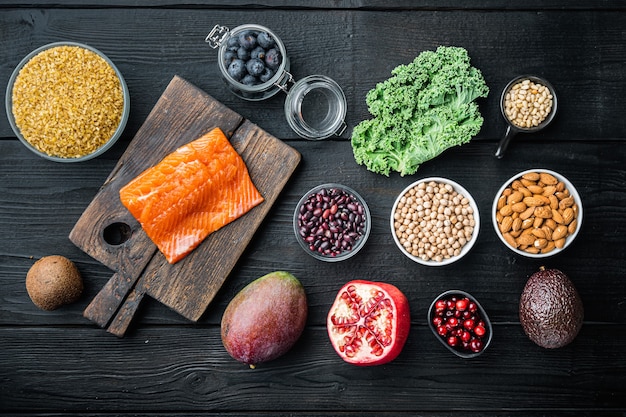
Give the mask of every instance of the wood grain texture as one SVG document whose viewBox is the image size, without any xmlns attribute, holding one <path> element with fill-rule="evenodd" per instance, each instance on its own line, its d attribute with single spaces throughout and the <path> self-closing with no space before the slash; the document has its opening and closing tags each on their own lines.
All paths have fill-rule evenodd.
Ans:
<svg viewBox="0 0 626 417">
<path fill-rule="evenodd" d="M 626 7 L 623 1 L 514 0 L 505 4 L 496 0 L 440 1 L 315 0 L 304 5 L 283 0 L 247 1 L 198 0 L 141 2 L 136 0 L 40 2 L 30 4 L 9 0 L 0 4 L 0 85 L 5 85 L 18 61 L 37 46 L 63 39 L 85 42 L 105 52 L 123 72 L 131 93 L 131 117 L 122 139 L 103 156 L 82 164 L 54 164 L 31 155 L 15 138 L 5 117 L 0 122 L 0 416 L 201 416 L 478 416 L 626 417 L 626 279 L 626 170 L 625 166 L 626 50 Z M 82 316 L 82 312 L 115 272 L 71 244 L 68 234 L 117 165 L 174 75 L 179 74 L 244 118 L 287 143 L 302 155 L 301 163 L 203 316 L 195 324 L 150 297 L 144 297 L 123 340 L 106 333 Z M 365 93 L 389 76 L 391 69 L 440 44 L 465 46 L 491 88 L 490 96 L 479 103 L 486 122 L 477 138 L 422 165 L 414 177 L 374 175 L 355 163 L 348 139 L 354 125 L 368 116 Z M 312 143 L 298 138 L 285 122 L 281 94 L 263 103 L 244 102 L 228 92 L 219 76 L 215 53 L 203 40 L 216 22 L 232 27 L 247 23 L 265 24 L 285 41 L 296 80 L 311 74 L 328 75 L 340 84 L 348 97 L 347 132 L 338 139 Z M 504 179 L 532 167 L 543 167 L 563 173 L 578 189 L 584 200 L 585 222 L 576 243 L 562 254 L 542 262 L 518 257 L 501 245 L 487 216 L 494 196 Z M 446 268 L 425 268 L 411 262 L 393 245 L 388 222 L 392 203 L 399 192 L 412 181 L 425 176 L 444 176 L 459 182 L 476 197 L 483 220 L 478 241 L 467 258 Z M 290 353 L 253 371 L 231 359 L 220 344 L 219 325 L 224 309 L 233 296 L 252 280 L 279 268 L 290 271 L 303 282 L 309 302 L 309 318 L 302 338 Z M 410 302 L 412 325 L 407 346 L 398 359 L 385 367 L 359 368 L 344 364 L 332 349 L 325 333 L 325 317 L 338 288 L 351 278 L 383 279 L 402 288 Z M 363 251 L 350 260 L 332 265 L 316 261 L 298 247 L 292 229 L 292 213 L 302 193 L 326 180 L 347 184 L 364 196 L 373 214 L 373 231 Z M 571 345 L 555 351 L 539 349 L 523 335 L 518 316 L 518 300 L 527 277 L 543 264 L 568 272 L 583 300 L 586 315 L 581 333 Z M 471 292 L 487 310 L 495 328 L 493 345 L 476 361 L 461 361 L 439 345 L 425 324 L 428 306 L 436 294 L 455 287 Z M 559 93 L 559 113 L 552 126 L 538 134 L 517 136 L 501 161 L 492 156 L 506 126 L 498 110 L 498 95 L 508 80 L 525 71 L 548 77 Z M 49 313 L 36 309 L 23 287 L 26 273 L 38 257 L 59 253 L 75 261 L 85 281 L 85 292 L 78 302 Z"/>
<path fill-rule="evenodd" d="M 42 44 L 69 38 L 95 46 L 112 59 L 125 77 L 131 96 L 131 114 L 123 140 L 129 141 L 141 125 L 173 75 L 178 74 L 254 123 L 265 128 L 269 133 L 284 140 L 297 138 L 282 115 L 284 95 L 278 95 L 259 106 L 244 103 L 225 89 L 217 65 L 217 53 L 203 41 L 211 28 L 218 23 L 231 27 L 252 22 L 272 28 L 285 43 L 296 80 L 312 74 L 326 75 L 338 82 L 348 97 L 347 131 L 342 137 L 347 140 L 353 126 L 369 116 L 365 103 L 366 92 L 388 77 L 395 66 L 411 62 L 420 52 L 442 45 L 466 46 L 475 66 L 481 69 L 491 89 L 489 97 L 479 103 L 487 121 L 477 138 L 494 139 L 504 135 L 505 123 L 497 108 L 500 91 L 511 78 L 523 73 L 535 73 L 549 79 L 558 91 L 561 108 L 550 128 L 532 136 L 536 139 L 582 140 L 595 137 L 619 139 L 626 129 L 626 122 L 619 109 L 626 108 L 626 96 L 619 81 L 622 77 L 622 64 L 626 59 L 626 46 L 621 29 L 626 26 L 626 16 L 618 10 L 590 9 L 540 10 L 533 8 L 512 11 L 495 9 L 482 12 L 445 7 L 432 10 L 381 10 L 385 2 L 372 9 L 332 9 L 304 12 L 294 7 L 250 9 L 242 8 L 130 8 L 124 12 L 116 8 L 8 8 L 0 16 L 0 25 L 14 37 L 5 50 L 0 68 L 0 86 L 7 82 L 13 69 L 25 55 Z M 0 120 L 0 137 L 13 137 L 7 120 Z M 577 118 L 560 117 L 563 113 L 581 115 Z M 0 112 L 5 113 L 2 101 Z"/>
<path fill-rule="evenodd" d="M 463 361 L 449 352 L 435 340 L 426 326 L 412 325 L 407 345 L 399 357 L 389 365 L 361 368 L 345 363 L 332 351 L 325 328 L 309 327 L 288 355 L 253 370 L 229 357 L 221 343 L 218 326 L 196 326 L 192 329 L 173 327 L 141 328 L 133 336 L 118 340 L 98 330 L 78 328 L 71 333 L 58 328 L 0 329 L 5 353 L 1 360 L 5 383 L 22 388 L 0 391 L 0 402 L 15 412 L 26 410 L 45 412 L 60 408 L 72 414 L 96 405 L 100 412 L 117 413 L 147 412 L 168 413 L 200 411 L 229 412 L 292 412 L 296 415 L 324 411 L 330 415 L 357 410 L 411 414 L 414 410 L 440 410 L 461 407 L 465 410 L 547 409 L 546 414 L 563 409 L 579 409 L 583 415 L 587 409 L 613 409 L 618 414 L 626 391 L 624 367 L 611 365 L 620 361 L 620 341 L 608 335 L 610 325 L 585 326 L 576 342 L 562 350 L 544 350 L 532 344 L 516 325 L 501 324 L 495 327 L 493 344 L 485 354 L 474 360 Z M 606 358 L 602 365 L 595 358 L 600 355 Z M 29 350 L 19 349 L 25 343 L 31 344 Z M 88 362 L 90 372 L 82 372 Z"/>
</svg>

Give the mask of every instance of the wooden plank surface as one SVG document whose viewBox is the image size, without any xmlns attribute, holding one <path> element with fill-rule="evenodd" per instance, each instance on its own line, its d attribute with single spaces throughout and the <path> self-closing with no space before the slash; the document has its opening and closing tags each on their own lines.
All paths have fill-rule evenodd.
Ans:
<svg viewBox="0 0 626 417">
<path fill-rule="evenodd" d="M 482 111 L 487 121 L 477 138 L 480 140 L 503 136 L 505 125 L 497 105 L 500 91 L 511 78 L 523 73 L 536 73 L 544 76 L 557 88 L 561 110 L 549 128 L 527 140 L 557 139 L 567 141 L 594 138 L 620 139 L 626 129 L 626 121 L 620 109 L 626 108 L 626 99 L 620 81 L 626 54 L 621 27 L 626 27 L 626 15 L 618 10 L 490 10 L 483 13 L 463 9 L 459 7 L 426 11 L 371 11 L 358 9 L 307 11 L 290 8 L 246 10 L 241 9 L 131 8 L 125 12 L 117 8 L 90 9 L 86 8 L 7 8 L 0 16 L 0 24 L 14 36 L 3 54 L 3 64 L 0 68 L 0 80 L 8 80 L 13 69 L 25 55 L 38 46 L 54 41 L 69 38 L 92 45 L 109 56 L 125 77 L 131 94 L 131 115 L 123 138 L 130 141 L 175 73 L 190 81 L 219 101 L 282 140 L 297 139 L 282 115 L 284 95 L 278 95 L 259 106 L 243 102 L 225 88 L 217 66 L 217 52 L 209 47 L 203 40 L 217 22 L 232 27 L 251 22 L 267 26 L 282 37 L 290 57 L 293 75 L 297 80 L 312 74 L 327 75 L 339 83 L 347 95 L 348 103 L 347 125 L 351 127 L 368 116 L 364 95 L 379 82 L 388 77 L 394 66 L 412 61 L 419 52 L 444 44 L 464 46 L 468 49 L 474 65 L 481 69 L 492 91 L 489 97 L 481 102 Z M 13 137 L 7 118 L 0 118 L 0 137 Z M 559 117 L 563 113 L 582 117 Z M 0 113 L 4 113 L 4 100 L 0 104 Z M 351 131 L 349 127 L 342 137 L 347 138 Z"/>
<path fill-rule="evenodd" d="M 4 84 L 21 58 L 37 46 L 62 39 L 81 41 L 103 50 L 122 71 L 131 91 L 131 118 L 122 140 L 104 156 L 83 164 L 56 164 L 34 157 L 14 137 L 5 118 L 0 118 L 0 275 L 0 415 L 162 416 L 201 415 L 258 416 L 607 416 L 626 416 L 626 279 L 626 204 L 626 130 L 625 9 L 623 2 L 493 2 L 319 1 L 303 6 L 278 0 L 262 2 L 193 1 L 144 3 L 119 0 L 111 3 L 47 2 L 31 5 L 15 2 L 0 4 L 0 85 Z M 286 142 L 302 155 L 302 162 L 205 314 L 195 324 L 147 296 L 137 313 L 136 323 L 122 340 L 111 336 L 82 317 L 82 312 L 114 272 L 70 243 L 67 235 L 106 180 L 174 75 L 181 75 L 249 121 Z M 395 195 L 416 178 L 435 175 L 453 178 L 474 194 L 481 212 L 487 214 L 500 183 L 519 171 L 539 165 L 562 173 L 574 183 L 584 199 L 585 223 L 575 244 L 560 255 L 543 262 L 519 258 L 503 247 L 487 218 L 482 222 L 479 240 L 466 260 L 444 268 L 426 268 L 412 263 L 397 250 L 390 235 L 388 219 Z M 421 166 L 415 177 L 378 176 L 355 164 L 348 139 L 352 126 L 368 116 L 364 95 L 396 66 L 441 43 L 467 47 L 474 64 L 482 70 L 493 93 L 479 104 L 486 123 L 473 143 L 456 148 Z M 297 138 L 284 120 L 281 94 L 263 103 L 248 103 L 229 94 L 218 74 L 215 52 L 206 46 L 203 39 L 214 24 L 260 23 L 280 34 L 289 52 L 296 80 L 310 74 L 326 74 L 340 83 L 348 98 L 347 132 L 338 140 L 310 142 Z M 231 359 L 220 343 L 219 325 L 223 311 L 234 295 L 253 279 L 278 268 L 294 273 L 306 287 L 310 314 L 303 336 L 288 354 L 253 371 Z M 406 293 L 411 309 L 411 330 L 406 347 L 396 361 L 382 367 L 359 368 L 346 365 L 332 350 L 325 331 L 325 316 L 340 285 L 352 278 L 381 279 L 395 284 Z M 352 259 L 332 266 L 312 259 L 295 243 L 291 223 L 294 206 L 307 189 L 329 180 L 348 184 L 365 197 L 373 215 L 373 230 L 365 249 Z M 525 337 L 518 321 L 518 301 L 527 276 L 543 264 L 568 272 L 583 298 L 586 322 L 573 344 L 555 351 L 541 350 Z M 426 312 L 434 296 L 452 287 L 467 290 L 480 300 L 494 323 L 494 343 L 477 361 L 461 361 L 442 347 L 426 327 Z M 537 135 L 518 136 L 502 161 L 492 156 L 505 125 L 497 107 L 499 91 L 511 77 L 523 72 L 538 72 L 555 84 L 559 94 L 559 113 L 552 126 Z M 36 309 L 25 292 L 23 277 L 37 258 L 55 253 L 74 259 L 85 279 L 85 292 L 78 302 L 50 313 Z"/>
</svg>

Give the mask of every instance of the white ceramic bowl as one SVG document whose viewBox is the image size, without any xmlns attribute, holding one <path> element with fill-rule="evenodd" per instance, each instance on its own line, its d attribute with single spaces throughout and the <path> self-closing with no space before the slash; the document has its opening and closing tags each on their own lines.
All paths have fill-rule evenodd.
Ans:
<svg viewBox="0 0 626 417">
<path fill-rule="evenodd" d="M 120 71 L 108 57 L 98 50 L 90 46 L 81 43 L 73 42 L 56 42 L 39 47 L 34 50 L 25 57 L 17 66 L 10 77 L 6 93 L 5 100 L 7 116 L 11 126 L 16 136 L 24 145 L 28 149 L 34 153 L 46 159 L 57 162 L 79 162 L 88 160 L 97 157 L 112 147 L 122 134 L 126 125 L 129 116 L 130 108 L 130 97 L 128 89 L 124 79 Z M 117 128 L 112 135 L 107 141 L 94 151 L 86 155 L 78 157 L 62 157 L 50 155 L 41 151 L 35 147 L 25 139 L 16 123 L 13 113 L 13 101 L 12 99 L 13 87 L 21 69 L 34 57 L 38 54 L 49 49 L 62 46 L 76 46 L 86 49 L 95 53 L 107 62 L 113 69 L 119 79 L 122 88 L 123 98 L 123 108 L 120 122 Z"/>
<path fill-rule="evenodd" d="M 544 258 L 558 254 L 569 246 L 573 242 L 580 231 L 583 219 L 583 205 L 579 193 L 570 181 L 562 175 L 556 172 L 547 169 L 539 168 L 526 170 L 513 176 L 502 185 L 496 194 L 493 202 L 491 215 L 494 228 L 496 233 L 505 246 L 517 254 L 523 256 L 531 258 Z M 577 225 L 576 229 L 565 238 L 564 246 L 560 248 L 556 247 L 548 252 L 541 253 L 532 253 L 512 246 L 507 240 L 501 231 L 497 218 L 498 206 L 498 200 L 505 190 L 516 180 L 527 174 L 534 173 L 546 173 L 551 175 L 564 184 L 569 193 L 573 198 L 578 210 L 576 216 Z"/>
<path fill-rule="evenodd" d="M 398 196 L 392 207 L 390 219 L 390 226 L 392 235 L 395 242 L 402 253 L 410 259 L 420 264 L 428 266 L 442 266 L 450 264 L 459 260 L 468 253 L 475 243 L 479 234 L 480 226 L 480 218 L 477 205 L 473 197 L 467 190 L 457 183 L 451 180 L 440 177 L 430 177 L 416 181 L 405 188 Z M 404 247 L 402 239 L 398 236 L 395 226 L 396 221 L 395 216 L 398 206 L 405 195 L 412 189 L 422 183 L 427 184 L 433 182 L 448 185 L 457 193 L 468 199 L 468 205 L 471 209 L 474 224 L 471 236 L 466 238 L 466 242 L 459 248 L 460 252 L 456 254 L 448 255 L 442 259 L 437 259 L 433 256 L 424 256 L 420 254 L 412 254 Z M 443 217 L 435 220 L 431 225 L 441 232 L 447 227 L 453 227 L 457 220 L 450 214 L 443 214 Z M 429 227 L 429 220 L 425 220 L 426 222 L 425 227 Z M 432 204 L 431 207 L 423 209 L 432 211 Z M 427 214 L 425 210 L 422 218 Z M 422 226 L 417 229 L 423 230 Z M 427 246 L 426 242 L 422 243 Z M 433 245 L 429 241 L 428 244 Z"/>
</svg>

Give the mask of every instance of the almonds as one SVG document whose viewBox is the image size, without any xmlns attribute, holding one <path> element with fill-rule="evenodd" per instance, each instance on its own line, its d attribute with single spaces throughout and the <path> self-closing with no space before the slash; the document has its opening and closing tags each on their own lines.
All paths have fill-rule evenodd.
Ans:
<svg viewBox="0 0 626 417">
<path fill-rule="evenodd" d="M 498 228 L 506 242 L 512 247 L 531 253 L 547 253 L 557 248 L 564 248 L 567 237 L 575 233 L 578 227 L 577 217 L 579 208 L 564 182 L 560 181 L 552 174 L 545 172 L 528 172 L 513 181 L 504 190 L 498 199 L 496 206 L 496 219 Z"/>
</svg>

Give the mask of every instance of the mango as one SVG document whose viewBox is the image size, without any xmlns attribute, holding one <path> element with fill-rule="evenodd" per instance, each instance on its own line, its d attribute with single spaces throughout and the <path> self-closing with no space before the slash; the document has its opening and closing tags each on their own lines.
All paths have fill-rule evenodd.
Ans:
<svg viewBox="0 0 626 417">
<path fill-rule="evenodd" d="M 301 336 L 305 326 L 308 312 L 307 300 L 304 288 L 300 282 L 291 273 L 283 271 L 275 271 L 253 281 L 241 290 L 229 303 L 223 315 L 221 323 L 221 336 L 224 347 L 231 357 L 254 368 L 258 364 L 276 359 L 289 351 Z"/>
</svg>

